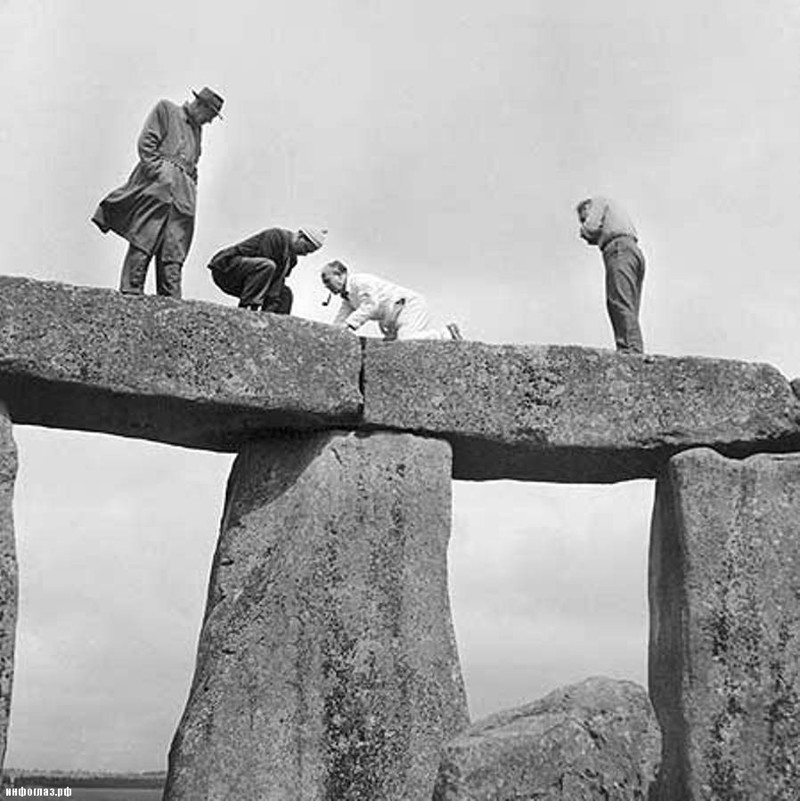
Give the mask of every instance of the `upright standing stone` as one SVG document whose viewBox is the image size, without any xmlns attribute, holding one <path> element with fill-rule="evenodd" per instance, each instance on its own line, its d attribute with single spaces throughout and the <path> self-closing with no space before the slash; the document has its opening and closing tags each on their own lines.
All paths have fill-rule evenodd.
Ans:
<svg viewBox="0 0 800 801">
<path fill-rule="evenodd" d="M 650 648 L 650 693 L 663 733 L 663 759 L 658 798 L 670 801 L 800 799 L 800 455 L 757 455 L 742 461 L 729 460 L 706 448 L 674 456 L 658 483 L 651 536 L 650 583 L 651 623 Z"/>
<path fill-rule="evenodd" d="M 249 446 L 238 457 L 231 475 L 190 698 L 172 745 L 165 798 L 176 800 L 299 801 L 404 801 L 430 799 L 443 744 L 469 723 L 448 599 L 446 557 L 451 515 L 451 456 L 448 444 L 407 434 L 327 432 L 312 436 L 272 439 Z"/>
<path fill-rule="evenodd" d="M 1 774 L 6 750 L 6 740 L 11 699 L 18 591 L 17 572 L 12 510 L 13 491 L 17 468 L 17 455 L 12 433 L 12 423 L 0 403 L 0 772 Z"/>
</svg>

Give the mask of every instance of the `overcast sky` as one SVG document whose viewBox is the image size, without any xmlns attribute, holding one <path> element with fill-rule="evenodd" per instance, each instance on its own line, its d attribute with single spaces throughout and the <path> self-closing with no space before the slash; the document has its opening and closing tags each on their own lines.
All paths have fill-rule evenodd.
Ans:
<svg viewBox="0 0 800 801">
<path fill-rule="evenodd" d="M 135 163 L 135 141 L 148 110 L 162 96 L 181 102 L 206 83 L 226 97 L 225 120 L 204 128 L 196 237 L 184 271 L 184 297 L 234 305 L 211 284 L 205 265 L 215 250 L 268 226 L 326 225 L 331 231 L 325 250 L 302 261 L 292 277 L 297 315 L 326 321 L 317 269 L 332 257 L 424 292 L 440 321 L 457 320 L 467 338 L 494 343 L 559 343 L 611 348 L 599 252 L 578 240 L 573 205 L 589 193 L 615 196 L 635 219 L 647 261 L 642 320 L 647 351 L 769 361 L 791 377 L 800 375 L 798 185 L 800 6 L 790 0 L 548 1 L 538 0 L 324 0 L 201 4 L 184 0 L 0 0 L 0 255 L 3 273 L 115 288 L 125 244 L 111 234 L 103 237 L 88 220 L 101 196 L 124 181 Z M 15 506 L 21 589 L 15 682 L 7 766 L 160 770 L 188 690 L 227 474 L 234 458 L 102 436 L 16 427 L 20 464 Z M 537 698 L 555 687 L 599 673 L 646 683 L 646 554 L 653 485 L 579 486 L 456 483 L 450 567 L 455 623 L 473 717 Z"/>
</svg>

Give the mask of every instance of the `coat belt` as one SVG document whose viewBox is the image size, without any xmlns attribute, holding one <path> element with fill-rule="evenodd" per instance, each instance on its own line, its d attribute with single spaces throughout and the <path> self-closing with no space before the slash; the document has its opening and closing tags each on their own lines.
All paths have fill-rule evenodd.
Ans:
<svg viewBox="0 0 800 801">
<path fill-rule="evenodd" d="M 196 167 L 192 165 L 187 161 L 177 156 L 172 156 L 162 155 L 162 158 L 166 161 L 176 166 L 189 176 L 193 181 L 197 182 L 197 172 Z"/>
</svg>

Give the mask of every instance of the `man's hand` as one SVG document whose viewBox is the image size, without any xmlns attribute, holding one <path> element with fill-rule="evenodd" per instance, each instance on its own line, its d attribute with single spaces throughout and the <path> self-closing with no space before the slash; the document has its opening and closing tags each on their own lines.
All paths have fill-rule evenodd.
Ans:
<svg viewBox="0 0 800 801">
<path fill-rule="evenodd" d="M 581 226 L 580 233 L 580 237 L 589 244 L 592 245 L 596 244 L 599 239 L 600 231 L 592 232 L 588 231 L 585 227 Z"/>
</svg>

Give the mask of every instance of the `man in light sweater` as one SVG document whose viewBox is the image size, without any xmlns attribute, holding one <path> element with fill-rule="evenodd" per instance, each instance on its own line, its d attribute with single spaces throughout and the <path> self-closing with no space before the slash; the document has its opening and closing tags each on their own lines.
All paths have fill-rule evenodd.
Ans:
<svg viewBox="0 0 800 801">
<path fill-rule="evenodd" d="M 372 320 L 377 323 L 386 340 L 430 339 L 441 340 L 462 340 L 457 324 L 452 323 L 440 328 L 434 327 L 424 297 L 417 293 L 367 273 L 351 273 L 341 261 L 332 261 L 322 268 L 322 282 L 329 291 L 340 296 L 343 302 L 332 324 L 346 327 L 355 332 L 363 325 Z"/>
<path fill-rule="evenodd" d="M 593 197 L 581 201 L 576 208 L 580 224 L 580 235 L 588 244 L 597 246 L 601 251 L 606 269 L 606 303 L 614 334 L 617 352 L 625 353 L 643 353 L 643 343 L 641 330 L 638 318 L 645 270 L 645 259 L 638 246 L 636 230 L 630 219 L 617 203 L 603 197 Z"/>
</svg>

